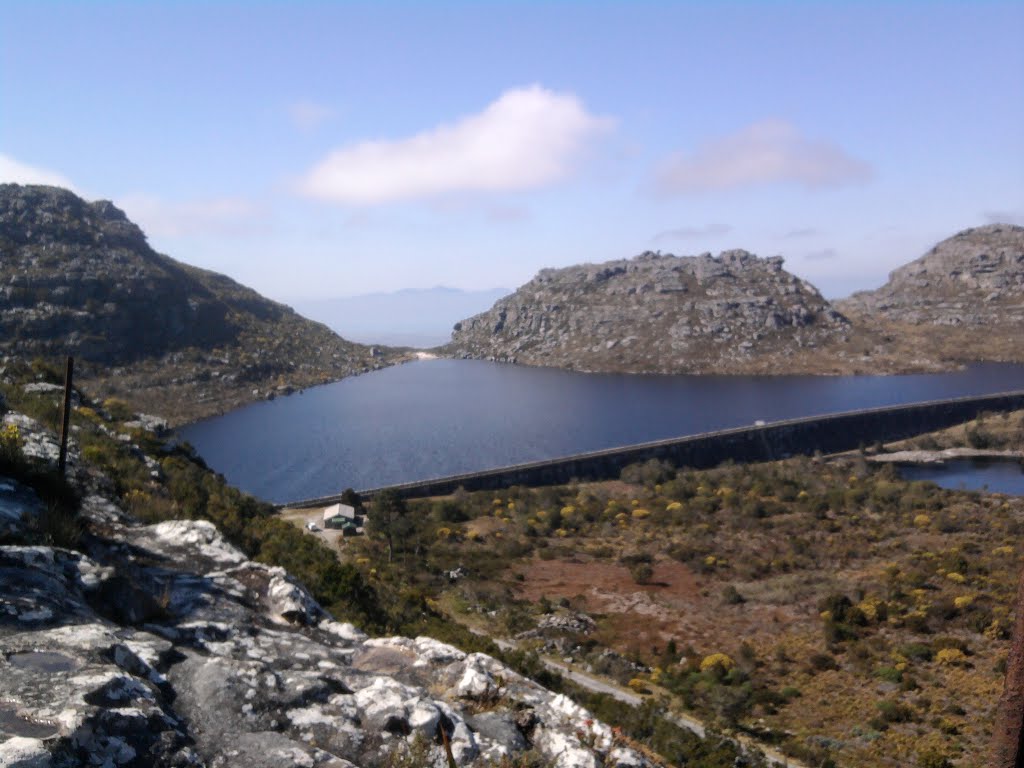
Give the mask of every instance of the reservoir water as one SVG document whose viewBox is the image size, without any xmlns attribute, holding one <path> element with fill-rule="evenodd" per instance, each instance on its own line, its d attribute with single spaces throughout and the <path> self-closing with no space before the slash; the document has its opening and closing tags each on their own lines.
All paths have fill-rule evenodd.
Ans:
<svg viewBox="0 0 1024 768">
<path fill-rule="evenodd" d="M 347 487 L 359 489 L 461 473 L 636 443 L 776 420 L 951 397 L 986 394 L 1024 388 L 1024 365 L 982 364 L 951 373 L 895 376 L 680 376 L 589 374 L 478 361 L 440 359 L 417 361 L 307 390 L 303 393 L 256 404 L 178 430 L 182 438 L 192 443 L 214 471 L 222 472 L 230 483 L 265 500 L 280 502 L 337 493 Z"/>
<path fill-rule="evenodd" d="M 1024 496 L 1024 462 L 1011 460 L 959 459 L 947 461 L 941 464 L 903 465 L 898 467 L 900 475 L 908 481 L 926 480 L 948 489 L 985 491 L 1010 495 Z"/>
</svg>

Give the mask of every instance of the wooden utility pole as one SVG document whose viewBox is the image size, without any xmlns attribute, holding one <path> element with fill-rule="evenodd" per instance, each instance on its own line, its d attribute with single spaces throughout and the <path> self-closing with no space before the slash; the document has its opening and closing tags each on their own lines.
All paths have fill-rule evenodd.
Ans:
<svg viewBox="0 0 1024 768">
<path fill-rule="evenodd" d="M 1016 602 L 1016 615 L 1003 693 L 996 712 L 996 720 L 994 725 L 990 765 L 994 768 L 1022 768 L 1024 764 L 1024 750 L 1022 750 L 1022 737 L 1024 737 L 1024 572 L 1022 572 Z"/>
<path fill-rule="evenodd" d="M 60 436 L 60 446 L 58 464 L 58 469 L 61 476 L 65 475 L 66 467 L 67 449 L 71 403 L 73 372 L 73 356 L 68 356 L 66 362 L 66 367 L 64 387 L 64 395 L 62 413 L 62 422 Z"/>
</svg>

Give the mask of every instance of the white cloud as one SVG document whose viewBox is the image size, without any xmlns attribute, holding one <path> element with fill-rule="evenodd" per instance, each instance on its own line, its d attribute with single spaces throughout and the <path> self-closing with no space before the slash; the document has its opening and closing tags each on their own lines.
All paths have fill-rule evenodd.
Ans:
<svg viewBox="0 0 1024 768">
<path fill-rule="evenodd" d="M 837 185 L 867 180 L 871 175 L 870 166 L 829 142 L 810 139 L 800 134 L 796 127 L 785 121 L 772 119 L 757 122 L 733 134 L 706 143 L 690 154 L 677 153 L 669 157 L 659 170 L 655 182 L 657 191 L 664 194 L 678 194 L 727 189 L 772 182 L 793 182 L 812 188 Z"/>
<path fill-rule="evenodd" d="M 118 203 L 130 218 L 138 224 L 148 236 L 172 237 L 223 232 L 233 232 L 248 226 L 248 222 L 259 213 L 258 207 L 241 198 L 223 198 L 203 200 L 171 202 L 148 196 L 138 195 L 119 198 Z"/>
<path fill-rule="evenodd" d="M 309 101 L 301 101 L 288 105 L 288 115 L 294 125 L 301 130 L 310 131 L 318 127 L 334 115 L 334 110 L 324 105 Z"/>
<path fill-rule="evenodd" d="M 669 239 L 684 239 L 708 237 L 712 237 L 727 234 L 733 230 L 732 226 L 725 224 L 715 223 L 699 226 L 685 226 L 661 231 L 654 236 L 653 240 L 658 241 Z"/>
<path fill-rule="evenodd" d="M 539 187 L 563 179 L 571 173 L 574 161 L 589 139 L 614 125 L 611 119 L 591 115 L 574 95 L 556 93 L 536 85 L 507 91 L 482 111 L 404 139 L 367 141 L 337 149 L 309 171 L 299 184 L 299 191 L 306 196 L 347 204 L 377 204 L 401 200 L 422 199 L 453 192 L 513 190 Z"/>
<path fill-rule="evenodd" d="M 0 153 L 0 183 L 36 184 L 58 186 L 74 190 L 72 183 L 64 176 L 56 172 L 18 162 L 10 156 Z"/>
</svg>

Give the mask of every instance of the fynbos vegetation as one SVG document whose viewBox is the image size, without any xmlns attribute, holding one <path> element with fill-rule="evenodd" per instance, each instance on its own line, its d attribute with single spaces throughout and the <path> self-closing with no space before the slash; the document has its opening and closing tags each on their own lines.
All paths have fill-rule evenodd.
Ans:
<svg viewBox="0 0 1024 768">
<path fill-rule="evenodd" d="M 942 490 L 932 484 L 903 482 L 892 467 L 876 467 L 855 456 L 832 460 L 795 459 L 779 463 L 693 472 L 652 462 L 625 470 L 622 481 L 472 494 L 409 502 L 408 531 L 389 560 L 384 542 L 347 543 L 344 556 L 357 563 L 372 583 L 413 586 L 458 621 L 496 636 L 517 637 L 521 648 L 570 660 L 578 670 L 615 679 L 620 684 L 725 728 L 747 733 L 811 765 L 955 764 L 981 767 L 1005 668 L 1013 592 L 1021 562 L 1017 543 L 1024 523 L 1024 499 Z M 1023 414 L 989 416 L 958 431 L 989 434 L 999 445 L 1024 446 Z M 458 565 L 467 576 L 453 583 L 442 574 Z M 948 432 L 930 439 L 949 442 Z"/>
</svg>

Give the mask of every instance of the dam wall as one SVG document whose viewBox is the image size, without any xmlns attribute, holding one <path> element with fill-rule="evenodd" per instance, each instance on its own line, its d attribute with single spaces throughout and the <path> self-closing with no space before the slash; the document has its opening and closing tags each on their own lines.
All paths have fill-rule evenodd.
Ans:
<svg viewBox="0 0 1024 768">
<path fill-rule="evenodd" d="M 729 460 L 740 463 L 762 462 L 800 455 L 839 453 L 880 442 L 895 441 L 969 421 L 982 413 L 1024 409 L 1024 390 L 991 395 L 950 399 L 800 418 L 644 443 L 469 473 L 401 484 L 387 487 L 407 498 L 447 495 L 461 487 L 467 491 L 497 490 L 516 485 L 532 486 L 564 484 L 574 480 L 585 481 L 617 479 L 625 466 L 654 459 L 667 461 L 677 467 L 710 468 Z M 338 494 L 283 504 L 278 507 L 301 508 L 324 506 L 341 500 Z M 370 497 L 386 488 L 360 490 L 361 496 Z"/>
</svg>

